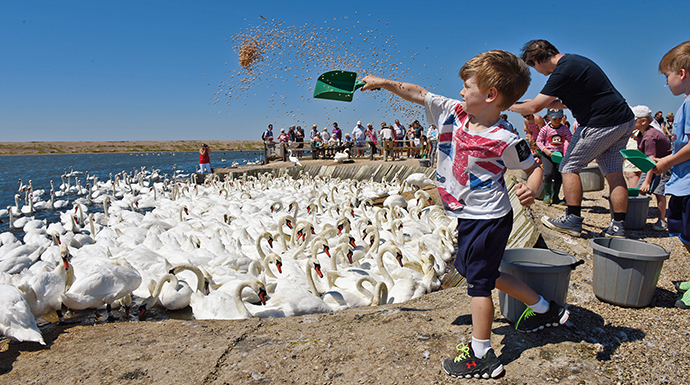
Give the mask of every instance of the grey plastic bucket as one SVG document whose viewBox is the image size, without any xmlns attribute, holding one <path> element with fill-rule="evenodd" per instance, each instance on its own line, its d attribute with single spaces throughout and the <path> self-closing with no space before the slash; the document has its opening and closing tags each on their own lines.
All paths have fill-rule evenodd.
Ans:
<svg viewBox="0 0 690 385">
<path fill-rule="evenodd" d="M 647 220 L 649 205 L 651 198 L 650 196 L 628 196 L 628 205 L 625 223 L 625 228 L 628 229 L 635 230 L 644 228 Z M 611 216 L 613 219 L 613 211 L 611 208 Z M 609 205 L 610 203 L 610 197 L 609 199 Z"/>
<path fill-rule="evenodd" d="M 583 261 L 578 262 L 576 258 L 569 254 L 555 250 L 531 248 L 515 248 L 505 250 L 499 270 L 500 272 L 510 274 L 522 281 L 548 301 L 552 300 L 561 305 L 565 305 L 569 283 L 571 270 Z M 501 312 L 508 320 L 514 323 L 518 320 L 526 308 L 524 303 L 500 291 L 499 297 Z"/>
<path fill-rule="evenodd" d="M 595 296 L 602 301 L 625 307 L 642 307 L 647 306 L 651 303 L 664 260 L 669 258 L 670 253 L 662 247 L 637 240 L 609 238 L 596 238 L 589 241 L 593 251 L 593 288 Z"/>
<path fill-rule="evenodd" d="M 582 169 L 579 174 L 581 182 L 583 192 L 587 192 L 598 191 L 603 190 L 605 185 L 604 183 L 605 179 L 598 166 L 599 165 L 591 165 Z"/>
</svg>

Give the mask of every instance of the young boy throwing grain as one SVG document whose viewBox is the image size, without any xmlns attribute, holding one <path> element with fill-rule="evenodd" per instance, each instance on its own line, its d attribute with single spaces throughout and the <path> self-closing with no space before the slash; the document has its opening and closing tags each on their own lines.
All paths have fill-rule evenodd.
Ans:
<svg viewBox="0 0 690 385">
<path fill-rule="evenodd" d="M 529 305 L 516 325 L 517 330 L 528 332 L 565 323 L 570 315 L 565 308 L 553 302 L 549 303 L 525 284 L 511 275 L 499 272 L 499 266 L 512 228 L 513 214 L 503 176 L 507 168 L 524 169 L 528 175 L 527 185 L 516 185 L 516 193 L 522 205 L 532 204 L 542 178 L 542 171 L 534 161 L 527 143 L 501 125 L 500 113 L 519 99 L 528 88 L 530 81 L 529 69 L 521 59 L 506 51 L 494 50 L 479 55 L 469 60 L 459 72 L 465 84 L 461 92 L 462 102 L 431 93 L 419 86 L 370 76 L 364 78 L 364 91 L 380 88 L 390 91 L 406 100 L 424 105 L 429 123 L 439 127 L 437 179 L 439 192 L 447 214 L 458 218 L 458 253 L 455 260 L 455 266 L 459 273 L 466 277 L 472 310 L 472 341 L 470 345 L 458 344 L 459 355 L 443 361 L 443 369 L 452 376 L 470 378 L 493 378 L 503 374 L 504 368 L 491 347 L 491 331 L 494 309 L 491 293 L 495 287 Z"/>
</svg>

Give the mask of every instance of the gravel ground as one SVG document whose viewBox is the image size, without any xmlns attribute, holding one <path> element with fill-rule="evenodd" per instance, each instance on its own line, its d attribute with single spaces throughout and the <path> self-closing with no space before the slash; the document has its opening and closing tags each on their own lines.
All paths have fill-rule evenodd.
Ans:
<svg viewBox="0 0 690 385">
<path fill-rule="evenodd" d="M 441 370 L 440 361 L 454 354 L 457 342 L 467 342 L 471 336 L 469 301 L 464 288 L 453 288 L 430 294 L 403 304 L 353 309 L 334 313 L 277 319 L 226 321 L 153 320 L 144 322 L 124 321 L 106 324 L 91 313 L 83 313 L 62 324 L 49 323 L 41 326 L 47 345 L 0 341 L 0 384 L 151 384 L 274 384 L 454 384 L 462 381 L 448 376 Z M 490 383 L 502 384 L 660 384 L 690 384 L 690 312 L 673 307 L 676 297 L 672 281 L 690 278 L 687 253 L 679 240 L 650 229 L 655 220 L 650 218 L 644 230 L 629 232 L 629 237 L 662 246 L 672 254 L 663 264 L 651 306 L 643 308 L 626 308 L 605 303 L 596 298 L 592 289 L 592 252 L 588 238 L 572 238 L 545 228 L 538 219 L 543 215 L 554 216 L 563 212 L 563 208 L 536 203 L 531 210 L 548 247 L 573 254 L 586 262 L 572 272 L 567 300 L 572 317 L 566 326 L 527 335 L 516 332 L 498 310 L 498 294 L 493 294 L 497 309 L 493 330 L 492 344 L 506 368 L 506 375 Z M 585 193 L 583 212 L 587 234 L 598 232 L 609 223 L 608 205 L 604 191 Z M 185 318 L 186 314 L 167 314 L 172 317 Z"/>
<path fill-rule="evenodd" d="M 670 258 L 664 262 L 651 305 L 643 308 L 626 308 L 605 303 L 596 298 L 592 289 L 592 249 L 589 245 L 589 238 L 608 226 L 610 218 L 606 187 L 604 191 L 585 193 L 583 208 L 585 238 L 575 238 L 551 230 L 539 224 L 548 245 L 552 248 L 565 251 L 585 260 L 585 264 L 572 272 L 568 300 L 572 314 L 573 325 L 579 330 L 586 331 L 582 335 L 585 341 L 596 344 L 601 350 L 597 356 L 605 370 L 620 383 L 660 383 L 683 384 L 690 383 L 690 357 L 688 353 L 690 346 L 690 312 L 673 307 L 678 296 L 674 287 L 673 281 L 690 279 L 690 272 L 688 268 L 689 254 L 677 238 L 668 236 L 666 231 L 660 232 L 651 230 L 658 216 L 655 200 L 651 200 L 646 226 L 640 230 L 627 230 L 627 238 L 661 246 L 670 252 Z M 533 206 L 533 214 L 538 223 L 543 215 L 554 216 L 564 212 L 564 208 L 545 205 L 539 202 Z"/>
</svg>

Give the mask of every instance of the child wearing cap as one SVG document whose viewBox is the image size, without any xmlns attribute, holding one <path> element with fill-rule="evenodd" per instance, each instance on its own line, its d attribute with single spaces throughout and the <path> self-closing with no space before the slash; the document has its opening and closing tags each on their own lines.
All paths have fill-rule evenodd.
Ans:
<svg viewBox="0 0 690 385">
<path fill-rule="evenodd" d="M 499 114 L 524 94 L 530 84 L 530 73 L 525 63 L 513 54 L 498 49 L 474 56 L 459 70 L 465 86 L 460 93 L 462 101 L 436 95 L 417 85 L 370 76 L 364 78 L 364 90 L 384 89 L 412 102 L 424 105 L 428 122 L 437 125 L 439 133 L 437 174 L 438 190 L 447 215 L 458 218 L 458 250 L 454 264 L 457 270 L 467 281 L 467 293 L 471 297 L 472 319 L 472 341 L 470 345 L 458 344 L 458 356 L 443 361 L 443 370 L 452 376 L 467 378 L 495 378 L 504 372 L 503 366 L 491 347 L 491 336 L 494 308 L 491 293 L 496 288 L 529 305 L 514 327 L 519 331 L 530 332 L 565 323 L 569 316 L 568 310 L 552 301 L 548 302 L 523 282 L 511 275 L 498 270 L 513 224 L 512 208 L 503 176 L 508 168 L 524 169 L 528 176 L 527 183 L 515 185 L 517 197 L 522 205 L 531 205 L 542 180 L 542 172 L 532 156 L 527 142 L 504 128 Z"/>
<path fill-rule="evenodd" d="M 632 109 L 635 116 L 635 129 L 640 132 L 636 139 L 637 143 L 637 149 L 643 152 L 654 161 L 669 155 L 672 153 L 670 140 L 660 131 L 652 128 L 652 111 L 648 106 L 639 105 Z M 659 175 L 655 175 L 651 172 L 646 173 L 642 173 L 636 187 L 639 188 L 641 193 L 652 193 L 655 197 L 659 211 L 659 217 L 652 229 L 656 231 L 663 231 L 667 229 L 666 214 L 666 209 L 665 186 L 670 178 L 670 174 Z"/>
<path fill-rule="evenodd" d="M 678 236 L 690 253 L 690 148 L 688 144 L 690 137 L 690 40 L 684 42 L 673 48 L 662 57 L 659 66 L 659 72 L 666 76 L 666 83 L 674 96 L 685 94 L 684 101 L 676 113 L 672 131 L 673 150 L 672 155 L 660 158 L 652 171 L 658 175 L 662 175 L 671 169 L 671 176 L 666 185 L 665 193 L 671 196 L 668 203 L 668 228 L 669 234 Z M 678 307 L 686 309 L 690 308 L 690 282 L 683 282 L 678 285 L 678 290 L 685 292 L 675 305 Z"/>
<path fill-rule="evenodd" d="M 547 204 L 560 204 L 559 194 L 562 184 L 562 176 L 558 169 L 559 167 L 560 159 L 552 158 L 553 154 L 558 152 L 562 158 L 572 137 L 572 133 L 568 127 L 562 124 L 564 116 L 563 111 L 559 109 L 548 109 L 549 123 L 545 125 L 541 128 L 537 137 L 536 143 L 542 154 L 541 159 L 544 172 L 543 187 L 544 185 L 544 195 L 543 202 Z"/>
</svg>

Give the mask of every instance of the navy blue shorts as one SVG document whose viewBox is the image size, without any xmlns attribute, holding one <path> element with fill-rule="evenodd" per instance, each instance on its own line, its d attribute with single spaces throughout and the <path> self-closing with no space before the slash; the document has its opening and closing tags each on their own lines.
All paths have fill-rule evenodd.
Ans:
<svg viewBox="0 0 690 385">
<path fill-rule="evenodd" d="M 481 220 L 458 219 L 458 250 L 454 265 L 457 271 L 466 278 L 468 285 L 468 295 L 475 297 L 489 297 L 495 286 L 496 279 L 500 276 L 499 267 L 512 229 L 513 219 L 513 210 L 505 216 L 497 219 Z"/>
<path fill-rule="evenodd" d="M 679 197 L 671 195 L 668 204 L 667 214 L 668 224 L 668 231 L 671 236 L 679 236 L 681 241 L 685 244 L 690 244 L 690 196 L 681 196 Z"/>
</svg>

